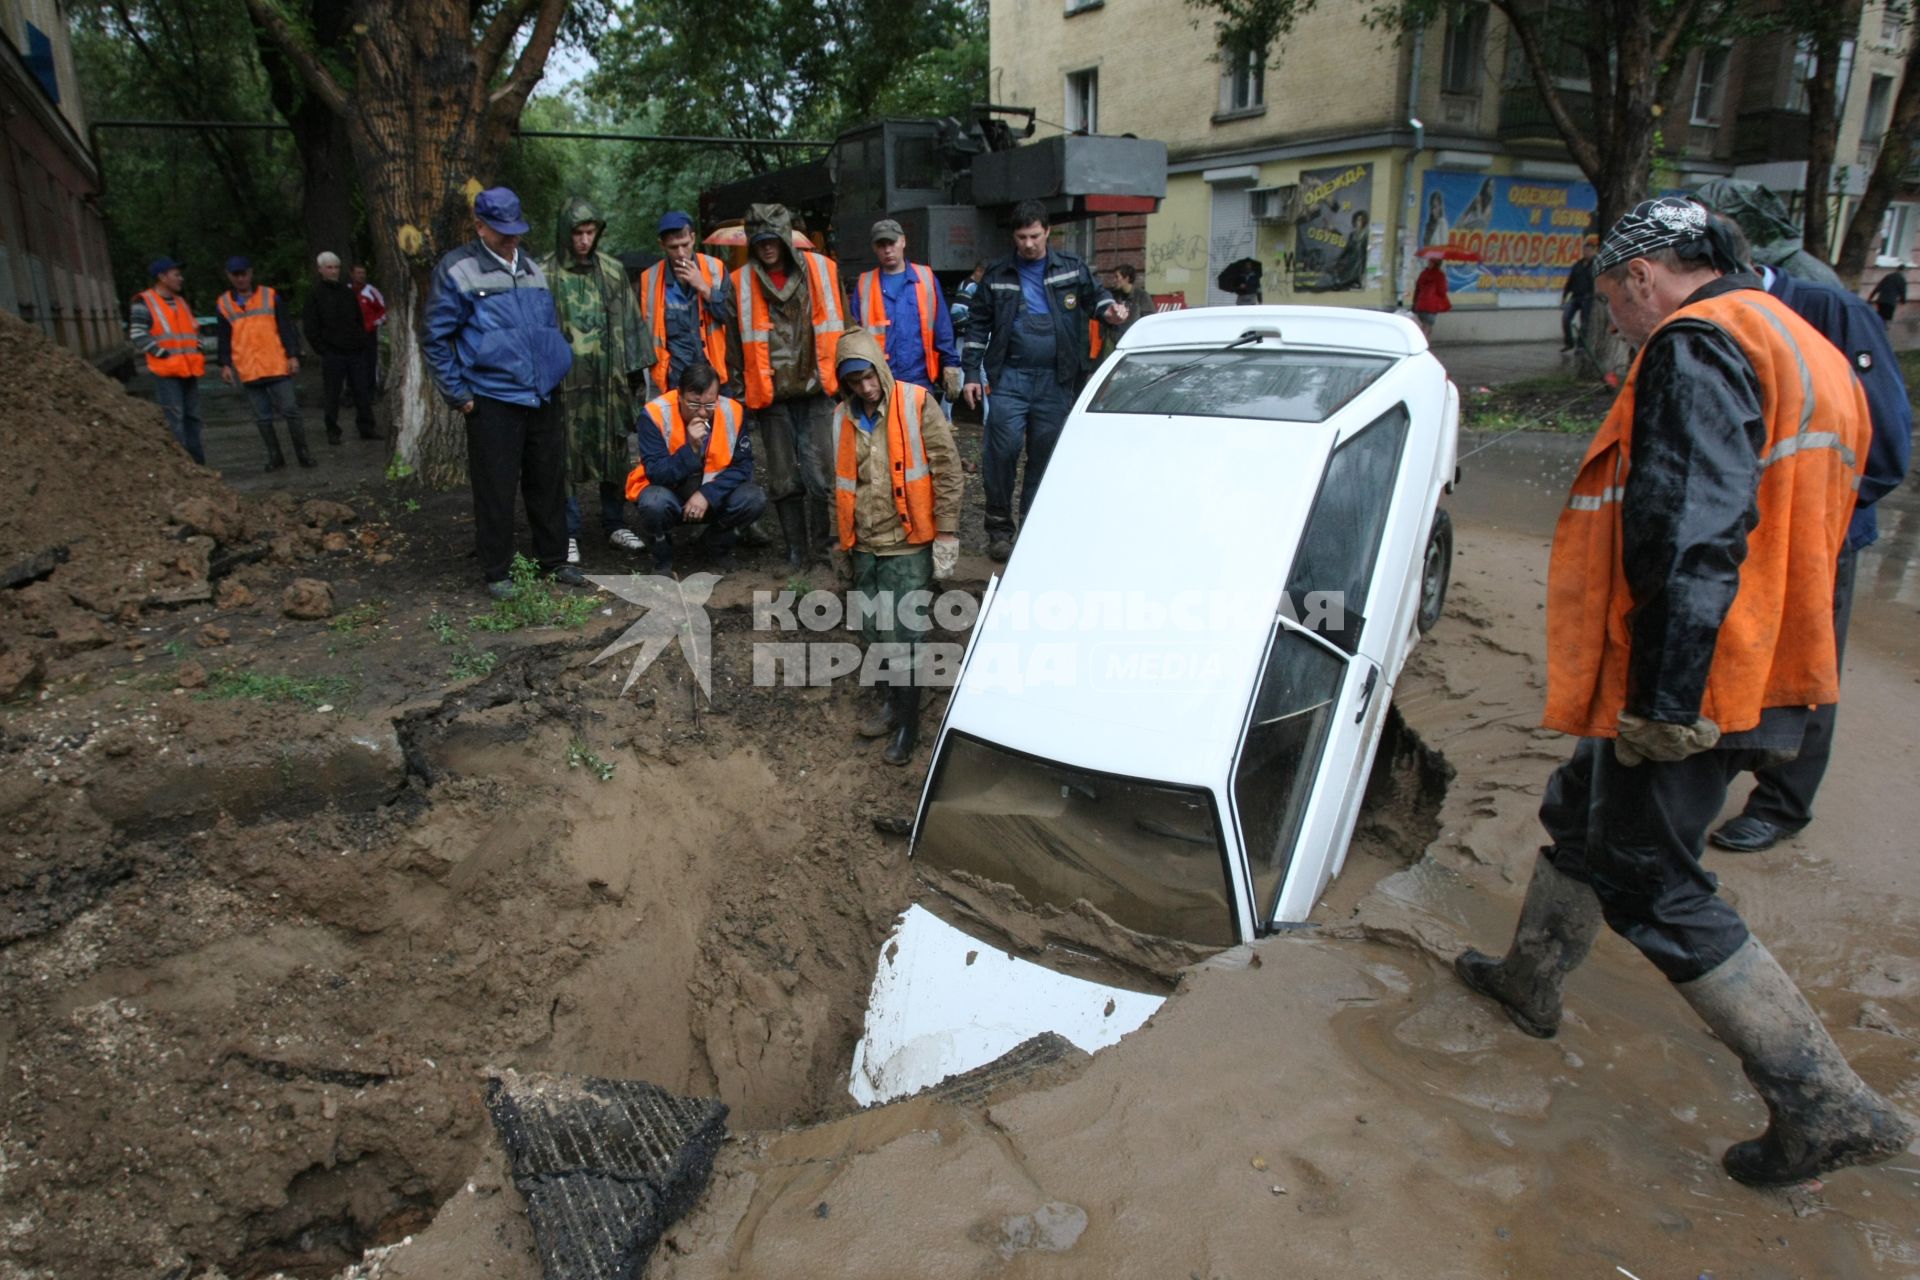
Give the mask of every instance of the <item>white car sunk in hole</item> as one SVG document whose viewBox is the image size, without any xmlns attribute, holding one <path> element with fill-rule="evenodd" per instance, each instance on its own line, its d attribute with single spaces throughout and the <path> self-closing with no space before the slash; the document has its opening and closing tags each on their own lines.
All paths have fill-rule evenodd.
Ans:
<svg viewBox="0 0 1920 1280">
<path fill-rule="evenodd" d="M 1277 306 L 1198 309 L 1145 317 L 1130 330 L 1075 403 L 1013 557 L 987 591 L 939 734 L 910 849 L 929 892 L 903 915 L 880 957 L 849 1089 L 864 1104 L 900 1097 L 989 1062 L 1043 1031 L 1093 1052 L 1141 1025 L 1164 998 L 1180 965 L 1304 918 L 1344 860 L 1396 680 L 1414 643 L 1439 616 L 1451 567 L 1452 525 L 1439 503 L 1456 474 L 1458 395 L 1413 322 L 1384 312 Z"/>
</svg>

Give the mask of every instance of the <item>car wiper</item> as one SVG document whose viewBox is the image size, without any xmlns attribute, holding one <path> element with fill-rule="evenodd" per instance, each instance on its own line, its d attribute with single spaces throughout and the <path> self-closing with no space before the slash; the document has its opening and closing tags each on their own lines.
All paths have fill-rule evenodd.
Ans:
<svg viewBox="0 0 1920 1280">
<path fill-rule="evenodd" d="M 1185 362 L 1154 377 L 1133 392 L 1132 396 L 1140 396 L 1163 381 L 1196 368 L 1212 356 L 1272 337 L 1278 339 L 1281 335 L 1277 328 L 1259 328 L 1245 330 L 1240 337 L 1216 350 L 1206 352 L 1190 361 Z"/>
</svg>

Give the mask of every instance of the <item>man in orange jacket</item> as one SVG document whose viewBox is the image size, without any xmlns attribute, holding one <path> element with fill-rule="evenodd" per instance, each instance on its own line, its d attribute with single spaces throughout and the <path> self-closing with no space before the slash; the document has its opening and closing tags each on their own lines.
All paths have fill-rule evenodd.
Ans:
<svg viewBox="0 0 1920 1280">
<path fill-rule="evenodd" d="M 183 296 L 183 265 L 170 257 L 160 257 L 148 265 L 154 285 L 134 297 L 129 312 L 129 339 L 136 352 L 142 354 L 154 383 L 154 395 L 173 436 L 197 463 L 205 464 L 198 382 L 205 368 L 196 319 Z"/>
<path fill-rule="evenodd" d="M 1696 203 L 1666 197 L 1639 204 L 1610 231 L 1593 267 L 1613 328 L 1640 350 L 1618 400 L 1590 446 L 1555 534 L 1548 579 L 1549 686 L 1545 725 L 1582 739 L 1548 784 L 1540 814 L 1552 842 L 1537 861 L 1512 945 L 1503 959 L 1468 950 L 1454 964 L 1465 984 L 1501 1003 L 1521 1030 L 1544 1039 L 1558 1031 L 1563 977 L 1585 957 L 1603 919 L 1651 960 L 1740 1060 L 1771 1118 L 1766 1132 L 1723 1153 L 1727 1173 L 1749 1186 L 1785 1185 L 1901 1152 L 1912 1135 L 1902 1118 L 1854 1073 L 1799 990 L 1727 902 L 1700 858 L 1734 776 L 1798 751 L 1811 711 L 1839 694 L 1831 598 L 1870 433 L 1866 400 L 1844 356 L 1744 270 L 1725 234 Z"/>
</svg>

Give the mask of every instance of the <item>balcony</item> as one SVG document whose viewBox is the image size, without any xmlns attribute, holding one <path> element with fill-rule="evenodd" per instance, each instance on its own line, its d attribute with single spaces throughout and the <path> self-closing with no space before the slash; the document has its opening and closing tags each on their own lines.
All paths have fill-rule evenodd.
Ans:
<svg viewBox="0 0 1920 1280">
<path fill-rule="evenodd" d="M 1769 108 L 1743 112 L 1736 116 L 1732 159 L 1739 164 L 1804 161 L 1809 157 L 1809 116 L 1805 112 Z"/>
<path fill-rule="evenodd" d="M 1548 110 L 1543 95 L 1531 82 L 1508 86 L 1501 94 L 1499 106 L 1498 136 L 1503 143 L 1541 142 L 1564 145 L 1564 141 Z M 1560 88 L 1557 95 L 1575 120 L 1591 126 L 1592 96 L 1587 90 Z"/>
</svg>

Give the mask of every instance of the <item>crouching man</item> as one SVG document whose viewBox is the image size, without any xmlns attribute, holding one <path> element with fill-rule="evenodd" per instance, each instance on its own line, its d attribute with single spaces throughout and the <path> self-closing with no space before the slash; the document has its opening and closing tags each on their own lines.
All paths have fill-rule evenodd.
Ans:
<svg viewBox="0 0 1920 1280">
<path fill-rule="evenodd" d="M 739 529 L 760 517 L 767 503 L 765 492 L 751 480 L 753 461 L 741 403 L 721 396 L 719 376 L 711 365 L 698 361 L 682 370 L 677 389 L 647 403 L 638 424 L 638 461 L 627 478 L 626 495 L 634 505 L 633 523 L 650 548 L 655 572 L 670 572 L 673 562 L 672 530 L 686 523 L 709 526 L 707 549 L 716 557 L 724 556 L 737 541 Z"/>
<path fill-rule="evenodd" d="M 865 738 L 893 735 L 883 754 L 887 764 L 906 765 L 918 740 L 920 690 L 911 680 L 914 656 L 909 627 L 903 627 L 901 602 L 913 591 L 931 591 L 935 578 L 950 576 L 957 562 L 963 476 L 951 426 L 936 401 L 924 388 L 891 378 L 879 342 L 865 330 L 849 330 L 838 345 L 836 369 L 842 398 L 834 416 L 836 510 L 839 548 L 849 556 L 853 590 L 876 605 L 863 611 L 863 636 L 869 645 L 889 645 L 890 667 L 900 682 L 883 686 L 884 705 L 859 731 Z"/>
</svg>

